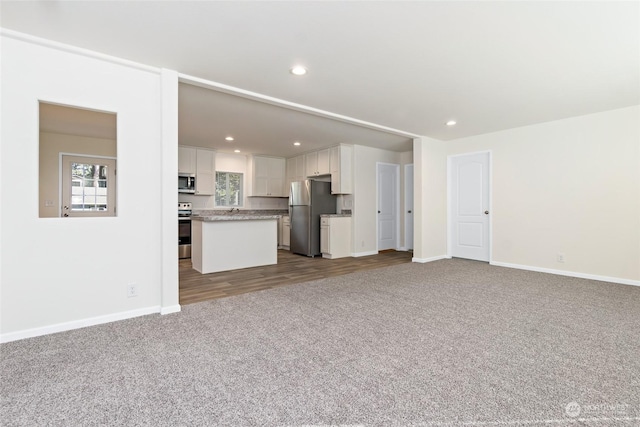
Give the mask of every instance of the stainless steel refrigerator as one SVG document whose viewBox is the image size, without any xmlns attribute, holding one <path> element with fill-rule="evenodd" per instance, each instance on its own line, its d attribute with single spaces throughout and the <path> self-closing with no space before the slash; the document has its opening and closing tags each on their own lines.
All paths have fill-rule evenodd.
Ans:
<svg viewBox="0 0 640 427">
<path fill-rule="evenodd" d="M 290 250 L 294 253 L 313 257 L 320 254 L 320 215 L 336 213 L 336 196 L 331 194 L 331 183 L 322 181 L 306 180 L 291 183 L 289 203 L 290 207 L 290 228 L 291 232 L 290 243 Z"/>
</svg>

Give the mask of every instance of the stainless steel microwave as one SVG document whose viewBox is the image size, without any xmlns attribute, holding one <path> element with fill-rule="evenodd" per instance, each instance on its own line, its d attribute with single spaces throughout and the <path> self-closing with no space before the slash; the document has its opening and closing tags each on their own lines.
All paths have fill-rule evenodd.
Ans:
<svg viewBox="0 0 640 427">
<path fill-rule="evenodd" d="M 178 174 L 178 193 L 190 193 L 195 194 L 195 174 Z"/>
</svg>

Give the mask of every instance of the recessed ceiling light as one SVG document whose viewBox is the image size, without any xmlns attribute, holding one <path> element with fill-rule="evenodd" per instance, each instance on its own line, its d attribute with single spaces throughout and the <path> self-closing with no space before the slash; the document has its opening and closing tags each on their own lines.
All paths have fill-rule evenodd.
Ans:
<svg viewBox="0 0 640 427">
<path fill-rule="evenodd" d="M 296 141 L 296 142 L 293 143 L 294 146 L 300 146 L 301 144 L 301 143 Z"/>
<path fill-rule="evenodd" d="M 227 141 L 234 141 L 234 138 L 232 136 L 228 136 L 224 139 Z"/>
<path fill-rule="evenodd" d="M 456 124 L 456 121 L 454 120 L 450 120 L 446 122 L 447 127 L 448 126 L 452 126 Z"/>
<path fill-rule="evenodd" d="M 239 153 L 242 151 L 238 149 L 235 149 L 234 151 L 235 153 Z"/>
<path fill-rule="evenodd" d="M 295 66 L 290 69 L 290 73 L 295 75 L 300 76 L 304 75 L 307 73 L 307 69 L 303 66 L 298 65 L 296 66 Z"/>
</svg>

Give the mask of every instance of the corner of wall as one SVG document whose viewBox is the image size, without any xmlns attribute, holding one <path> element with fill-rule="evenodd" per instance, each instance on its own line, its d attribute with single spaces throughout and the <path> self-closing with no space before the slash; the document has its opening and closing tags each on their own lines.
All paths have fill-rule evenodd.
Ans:
<svg viewBox="0 0 640 427">
<path fill-rule="evenodd" d="M 445 256 L 447 250 L 446 245 L 446 226 L 447 222 L 446 215 L 447 211 L 446 204 L 446 146 L 444 141 L 426 137 L 422 137 L 414 139 L 414 217 L 414 250 L 415 258 L 428 260 Z"/>
</svg>

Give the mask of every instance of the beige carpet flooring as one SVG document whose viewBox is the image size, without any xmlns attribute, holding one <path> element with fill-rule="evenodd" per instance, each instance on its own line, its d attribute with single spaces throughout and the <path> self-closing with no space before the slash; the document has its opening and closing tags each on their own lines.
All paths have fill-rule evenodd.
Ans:
<svg viewBox="0 0 640 427">
<path fill-rule="evenodd" d="M 406 264 L 184 306 L 182 313 L 164 316 L 154 315 L 0 345 L 0 418 L 2 426 L 284 426 L 325 425 L 418 426 L 472 425 L 640 426 L 640 288 L 496 267 L 482 263 L 453 259 L 424 264 Z"/>
</svg>

